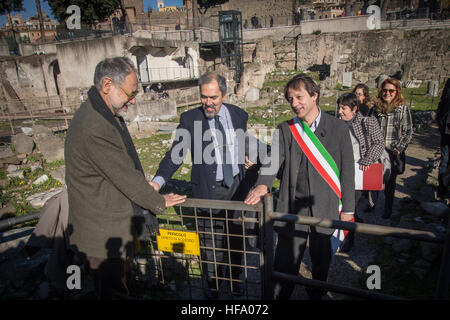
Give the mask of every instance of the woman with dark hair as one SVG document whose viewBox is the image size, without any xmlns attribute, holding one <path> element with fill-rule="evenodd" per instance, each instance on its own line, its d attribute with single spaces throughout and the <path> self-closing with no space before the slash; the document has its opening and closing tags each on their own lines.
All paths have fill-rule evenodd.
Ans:
<svg viewBox="0 0 450 320">
<path fill-rule="evenodd" d="M 350 135 L 352 143 L 355 165 L 355 169 L 359 167 L 359 170 L 366 171 L 371 164 L 377 163 L 380 158 L 384 148 L 384 140 L 377 120 L 373 117 L 364 117 L 359 111 L 358 99 L 354 93 L 347 93 L 340 96 L 337 100 L 338 110 L 338 114 L 341 119 L 346 122 L 349 127 Z M 351 232 L 347 235 L 346 240 L 340 250 L 346 252 L 350 250 L 354 242 L 354 232 Z M 359 200 L 362 194 L 363 190 L 355 190 L 355 221 L 358 221 L 356 209 Z"/>
<path fill-rule="evenodd" d="M 412 118 L 410 110 L 406 104 L 406 100 L 403 96 L 400 82 L 396 79 L 392 78 L 388 78 L 380 85 L 377 98 L 375 99 L 374 114 L 380 124 L 380 127 L 384 137 L 385 147 L 388 153 L 392 167 L 391 173 L 389 178 L 385 185 L 385 206 L 384 213 L 382 217 L 386 219 L 391 218 L 393 202 L 395 192 L 397 175 L 403 173 L 405 165 L 405 151 L 412 138 L 413 128 Z"/>
<path fill-rule="evenodd" d="M 364 116 L 368 116 L 369 112 L 373 105 L 371 101 L 369 93 L 369 89 L 367 85 L 361 83 L 356 85 L 352 92 L 353 93 L 355 94 L 358 99 L 358 111 Z"/>
</svg>

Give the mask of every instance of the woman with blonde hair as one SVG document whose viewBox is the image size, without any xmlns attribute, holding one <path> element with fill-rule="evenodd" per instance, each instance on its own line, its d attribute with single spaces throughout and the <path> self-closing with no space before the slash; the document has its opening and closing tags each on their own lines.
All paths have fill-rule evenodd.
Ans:
<svg viewBox="0 0 450 320">
<path fill-rule="evenodd" d="M 385 147 L 389 155 L 392 166 L 391 174 L 385 186 L 385 206 L 383 218 L 387 219 L 391 217 L 396 184 L 396 178 L 398 174 L 403 174 L 405 167 L 405 151 L 412 138 L 413 128 L 412 118 L 410 110 L 406 104 L 406 100 L 402 94 L 401 84 L 397 79 L 389 78 L 382 82 L 379 88 L 377 97 L 375 100 L 375 105 L 371 111 L 378 120 L 384 137 Z"/>
</svg>

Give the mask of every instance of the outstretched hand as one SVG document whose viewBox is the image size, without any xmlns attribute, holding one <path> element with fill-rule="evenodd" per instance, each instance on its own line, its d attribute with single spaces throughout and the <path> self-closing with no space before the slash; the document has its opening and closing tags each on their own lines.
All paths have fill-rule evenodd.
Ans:
<svg viewBox="0 0 450 320">
<path fill-rule="evenodd" d="M 182 203 L 185 202 L 185 201 L 187 197 L 186 195 L 180 195 L 171 193 L 164 196 L 166 208 L 174 206 Z"/>
<path fill-rule="evenodd" d="M 264 196 L 266 194 L 269 192 L 267 186 L 265 185 L 258 185 L 252 190 L 244 201 L 245 204 L 250 205 L 254 205 L 260 202 Z"/>
</svg>

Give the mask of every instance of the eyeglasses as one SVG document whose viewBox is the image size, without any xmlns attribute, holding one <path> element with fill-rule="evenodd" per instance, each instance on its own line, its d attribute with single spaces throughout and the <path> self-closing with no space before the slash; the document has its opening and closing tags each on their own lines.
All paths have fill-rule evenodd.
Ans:
<svg viewBox="0 0 450 320">
<path fill-rule="evenodd" d="M 120 84 L 119 87 L 125 94 L 129 99 L 130 100 L 134 99 L 137 96 L 138 92 L 137 90 L 131 93 L 128 93 L 127 90 L 125 90 Z"/>
<path fill-rule="evenodd" d="M 388 93 L 392 94 L 398 90 L 392 89 L 382 89 L 382 92 L 385 93 L 390 92 Z"/>
</svg>

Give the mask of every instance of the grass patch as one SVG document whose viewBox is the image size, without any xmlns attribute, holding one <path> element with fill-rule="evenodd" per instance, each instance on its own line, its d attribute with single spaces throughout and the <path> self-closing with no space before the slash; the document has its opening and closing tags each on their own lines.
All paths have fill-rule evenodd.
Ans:
<svg viewBox="0 0 450 320">
<path fill-rule="evenodd" d="M 23 178 L 19 177 L 12 177 L 9 179 L 9 183 L 7 187 L 3 189 L 0 188 L 1 194 L 1 205 L 5 207 L 8 203 L 15 207 L 15 212 L 7 215 L 4 218 L 19 216 L 39 211 L 39 209 L 35 208 L 27 201 L 27 197 L 34 194 L 61 187 L 62 186 L 60 182 L 52 177 L 49 169 L 45 170 L 41 168 L 35 169 L 33 172 L 29 166 L 24 166 L 22 172 Z M 35 180 L 43 175 L 47 175 L 48 180 L 40 184 L 32 184 Z M 6 172 L 2 172 L 2 176 L 6 176 Z M 19 225 L 15 227 L 23 227 L 23 225 Z"/>
</svg>

